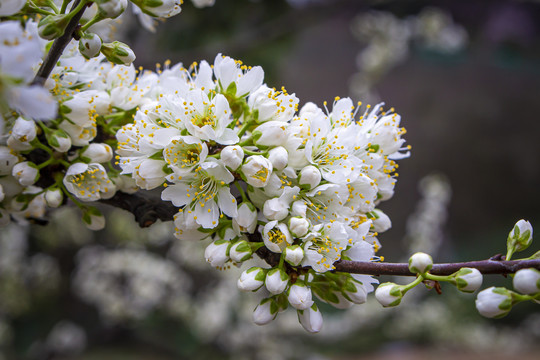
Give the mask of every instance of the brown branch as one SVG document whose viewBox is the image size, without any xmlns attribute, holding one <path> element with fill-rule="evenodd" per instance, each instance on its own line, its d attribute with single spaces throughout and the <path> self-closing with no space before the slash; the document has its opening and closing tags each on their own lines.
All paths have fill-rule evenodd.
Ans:
<svg viewBox="0 0 540 360">
<path fill-rule="evenodd" d="M 162 200 L 158 197 L 153 197 L 141 191 L 133 194 L 118 192 L 110 199 L 100 201 L 106 204 L 124 209 L 134 214 L 136 222 L 142 227 L 148 227 L 158 220 L 165 221 L 172 220 L 178 209 L 170 203 Z M 434 275 L 449 275 L 464 267 L 476 268 L 483 274 L 510 274 L 524 268 L 534 268 L 540 270 L 540 259 L 534 260 L 519 260 L 505 261 L 499 256 L 487 260 L 453 263 L 434 264 L 430 273 Z M 351 273 L 371 275 L 382 275 L 415 276 L 416 274 L 410 272 L 407 263 L 364 262 L 341 260 L 334 264 L 337 271 Z M 261 247 L 256 252 L 259 257 L 263 259 L 271 266 L 275 266 L 279 263 L 280 255 L 270 251 L 265 247 Z M 261 233 L 248 234 L 249 242 L 262 242 Z"/>
<path fill-rule="evenodd" d="M 79 24 L 79 22 L 88 4 L 73 16 L 66 27 L 63 35 L 55 39 L 48 53 L 46 58 L 39 69 L 32 83 L 38 85 L 43 85 L 56 65 L 65 48 L 69 43 L 73 37 L 73 35 Z M 79 4 L 81 0 L 75 0 L 71 9 L 75 9 Z"/>
</svg>

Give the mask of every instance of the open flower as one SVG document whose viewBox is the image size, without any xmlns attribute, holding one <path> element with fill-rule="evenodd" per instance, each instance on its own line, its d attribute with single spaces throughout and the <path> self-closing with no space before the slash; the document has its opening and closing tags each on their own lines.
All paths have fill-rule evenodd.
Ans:
<svg viewBox="0 0 540 360">
<path fill-rule="evenodd" d="M 116 188 L 114 184 L 109 178 L 103 166 L 97 163 L 88 164 L 82 163 L 75 163 L 69 167 L 63 180 L 64 185 L 68 191 L 83 201 L 96 201 L 102 198 L 106 199 L 111 197 L 115 194 Z"/>
</svg>

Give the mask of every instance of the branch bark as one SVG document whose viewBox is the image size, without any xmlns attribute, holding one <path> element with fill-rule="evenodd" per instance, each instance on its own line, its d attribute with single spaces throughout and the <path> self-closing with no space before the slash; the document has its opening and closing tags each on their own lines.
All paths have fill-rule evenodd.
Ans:
<svg viewBox="0 0 540 360">
<path fill-rule="evenodd" d="M 140 192 L 132 194 L 118 192 L 110 199 L 99 201 L 103 203 L 126 210 L 133 214 L 138 224 L 142 227 L 148 227 L 158 220 L 165 221 L 170 221 L 179 210 L 170 203 L 163 201 L 159 198 Z M 534 268 L 540 270 L 540 259 L 534 260 L 516 260 L 508 261 L 502 260 L 499 255 L 490 259 L 477 261 L 434 264 L 430 273 L 434 275 L 449 275 L 464 267 L 476 268 L 483 274 L 510 274 L 524 268 Z M 341 260 L 334 264 L 336 271 L 359 274 L 376 275 L 417 276 L 409 271 L 407 263 L 361 262 Z M 264 247 L 257 250 L 257 255 L 273 267 L 279 263 L 280 254 L 273 253 Z M 247 236 L 251 242 L 262 242 L 261 235 L 256 232 L 253 234 Z"/>
<path fill-rule="evenodd" d="M 74 15 L 67 25 L 63 35 L 56 39 L 54 41 L 45 59 L 32 82 L 35 85 L 43 85 L 46 81 L 57 63 L 65 48 L 69 43 L 73 37 L 73 35 L 79 24 L 79 22 L 86 8 L 86 6 Z M 76 8 L 80 2 L 80 0 L 75 0 L 72 6 L 72 10 Z"/>
</svg>

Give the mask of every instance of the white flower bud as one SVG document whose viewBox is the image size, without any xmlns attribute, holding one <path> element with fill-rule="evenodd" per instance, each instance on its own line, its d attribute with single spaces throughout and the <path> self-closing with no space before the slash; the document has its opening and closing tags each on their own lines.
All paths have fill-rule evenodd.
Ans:
<svg viewBox="0 0 540 360">
<path fill-rule="evenodd" d="M 533 229 L 531 224 L 527 221 L 523 220 L 519 220 L 508 235 L 507 246 L 510 249 L 512 249 L 512 253 L 518 251 L 522 251 L 529 247 L 532 242 Z"/>
<path fill-rule="evenodd" d="M 34 184 L 39 178 L 39 171 L 36 165 L 30 162 L 20 162 L 13 167 L 12 172 L 12 176 L 15 177 L 22 186 L 29 186 Z"/>
<path fill-rule="evenodd" d="M 92 143 L 80 154 L 84 157 L 87 158 L 93 163 L 104 163 L 108 162 L 112 159 L 113 153 L 112 149 L 109 145 L 102 143 Z"/>
<path fill-rule="evenodd" d="M 67 133 L 63 130 L 61 129 L 57 129 L 59 130 L 54 131 L 51 136 L 48 137 L 48 142 L 51 147 L 57 151 L 62 153 L 66 152 L 70 149 L 72 144 L 71 139 Z"/>
<path fill-rule="evenodd" d="M 269 146 L 279 146 L 284 144 L 287 140 L 287 123 L 280 121 L 268 121 L 259 126 L 252 132 L 254 143 L 258 145 Z"/>
<path fill-rule="evenodd" d="M 322 329 L 323 321 L 322 315 L 315 303 L 311 307 L 305 310 L 297 310 L 298 318 L 300 323 L 304 328 L 307 331 L 311 333 L 317 333 Z"/>
<path fill-rule="evenodd" d="M 386 307 L 397 306 L 401 302 L 403 295 L 402 291 L 400 286 L 394 283 L 387 282 L 382 284 L 377 287 L 375 294 L 376 299 L 382 306 Z"/>
<path fill-rule="evenodd" d="M 85 58 L 89 59 L 99 55 L 102 44 L 102 39 L 96 34 L 92 33 L 85 33 L 79 41 L 79 51 Z"/>
<path fill-rule="evenodd" d="M 289 219 L 289 228 L 292 235 L 297 238 L 306 235 L 309 229 L 310 224 L 308 220 L 302 217 L 293 217 Z"/>
<path fill-rule="evenodd" d="M 422 274 L 428 271 L 432 268 L 433 264 L 433 260 L 431 256 L 422 252 L 418 252 L 414 254 L 409 258 L 409 270 L 414 273 L 418 273 Z"/>
<path fill-rule="evenodd" d="M 305 167 L 300 171 L 299 180 L 299 184 L 304 185 L 308 185 L 310 190 L 316 187 L 320 182 L 322 177 L 320 172 L 316 167 L 312 165 L 309 165 Z"/>
<path fill-rule="evenodd" d="M 288 300 L 290 304 L 294 307 L 299 310 L 305 310 L 313 305 L 312 294 L 311 289 L 305 285 L 297 282 L 290 287 L 288 295 Z"/>
<path fill-rule="evenodd" d="M 87 228 L 91 230 L 96 231 L 103 229 L 105 226 L 106 221 L 105 218 L 100 211 L 93 207 L 89 207 L 87 211 L 84 212 L 82 219 Z"/>
<path fill-rule="evenodd" d="M 257 223 L 257 210 L 253 204 L 249 202 L 243 202 L 238 208 L 238 216 L 232 220 L 233 224 L 233 227 L 237 233 L 243 232 L 254 233 Z"/>
<path fill-rule="evenodd" d="M 232 146 L 227 146 L 223 148 L 220 154 L 220 158 L 225 166 L 227 166 L 231 170 L 236 170 L 243 163 L 244 153 L 243 148 L 237 145 Z"/>
<path fill-rule="evenodd" d="M 287 151 L 284 147 L 281 146 L 274 148 L 269 151 L 268 156 L 269 161 L 272 163 L 274 169 L 278 170 L 282 170 L 287 166 L 288 162 L 288 153 Z"/>
<path fill-rule="evenodd" d="M 245 177 L 246 182 L 251 185 L 255 187 L 264 187 L 268 182 L 273 169 L 272 165 L 270 161 L 264 157 L 260 155 L 254 155 L 248 157 L 242 166 L 241 171 Z"/>
<path fill-rule="evenodd" d="M 19 117 L 15 122 L 12 131 L 11 136 L 12 136 L 19 141 L 23 143 L 28 143 L 35 139 L 36 135 L 36 123 L 32 120 L 27 120 L 21 117 Z"/>
<path fill-rule="evenodd" d="M 41 38 L 48 40 L 52 40 L 60 36 L 64 33 L 65 29 L 71 18 L 65 14 L 59 14 L 57 15 L 48 15 L 41 19 L 38 24 L 38 31 Z"/>
<path fill-rule="evenodd" d="M 9 147 L 4 146 L 0 146 L 0 176 L 9 175 L 7 174 L 11 175 L 13 166 L 19 161 L 18 157 L 15 154 Z"/>
<path fill-rule="evenodd" d="M 181 9 L 180 5 L 182 4 L 182 0 L 132 0 L 132 2 L 138 6 L 143 12 L 153 17 L 157 17 L 168 18 L 180 13 Z"/>
<path fill-rule="evenodd" d="M 111 43 L 106 43 L 102 44 L 101 49 L 102 54 L 111 62 L 115 64 L 122 65 L 130 65 L 134 61 L 136 57 L 133 51 L 129 47 L 129 46 L 119 41 L 115 41 Z"/>
<path fill-rule="evenodd" d="M 283 223 L 279 223 L 274 220 L 266 224 L 263 229 L 262 236 L 266 247 L 271 251 L 277 253 L 281 253 L 287 246 L 292 244 L 292 238 L 287 226 Z"/>
<path fill-rule="evenodd" d="M 540 292 L 540 271 L 533 268 L 525 268 L 527 269 L 522 269 L 516 272 L 513 279 L 513 285 L 515 289 L 519 292 L 523 294 L 529 295 L 534 294 Z"/>
<path fill-rule="evenodd" d="M 282 220 L 286 218 L 289 213 L 289 208 L 288 204 L 281 202 L 279 198 L 273 198 L 268 200 L 264 203 L 263 210 L 263 214 L 267 219 L 272 220 Z"/>
<path fill-rule="evenodd" d="M 507 289 L 500 287 L 497 288 L 493 287 L 488 288 L 479 292 L 475 303 L 477 309 L 481 315 L 490 318 L 499 318 L 505 316 L 511 310 L 512 304 L 512 297 L 510 293 Z"/>
<path fill-rule="evenodd" d="M 63 195 L 62 191 L 58 188 L 54 188 L 54 189 L 47 190 L 45 193 L 45 201 L 47 205 L 48 206 L 52 208 L 56 208 L 60 206 L 62 203 L 63 199 Z"/>
<path fill-rule="evenodd" d="M 274 300 L 268 298 L 262 300 L 260 304 L 255 308 L 253 315 L 253 320 L 255 324 L 260 325 L 264 325 L 269 323 L 274 320 L 277 315 L 278 311 L 278 307 Z"/>
<path fill-rule="evenodd" d="M 344 294 L 346 298 L 356 304 L 362 304 L 366 302 L 367 298 L 367 291 L 363 285 L 353 280 L 348 280 L 345 285 L 343 289 Z"/>
<path fill-rule="evenodd" d="M 285 261 L 287 261 L 290 265 L 294 266 L 298 266 L 302 261 L 304 257 L 304 250 L 298 245 L 293 245 L 285 248 L 284 252 L 285 254 Z"/>
<path fill-rule="evenodd" d="M 250 246 L 248 242 L 244 240 L 242 240 L 233 244 L 230 249 L 230 253 L 229 255 L 231 259 L 232 260 L 237 263 L 240 263 L 249 259 L 250 259 L 252 255 L 252 251 Z"/>
<path fill-rule="evenodd" d="M 307 213 L 307 206 L 305 202 L 301 200 L 300 200 L 293 202 L 291 209 L 291 215 L 294 216 L 299 216 L 305 218 Z"/>
<path fill-rule="evenodd" d="M 461 268 L 455 275 L 456 286 L 460 291 L 467 292 L 473 292 L 480 288 L 481 284 L 482 284 L 483 278 L 482 274 L 477 269 L 473 268 Z"/>
<path fill-rule="evenodd" d="M 374 209 L 371 213 L 374 217 L 375 218 L 371 218 L 374 228 L 375 231 L 379 233 L 386 231 L 391 228 L 392 224 L 390 219 L 385 213 L 378 209 Z"/>
<path fill-rule="evenodd" d="M 229 259 L 228 252 L 230 245 L 231 245 L 229 241 L 222 240 L 218 240 L 213 242 L 206 247 L 204 256 L 207 262 L 211 264 L 211 266 L 216 267 L 222 267 Z"/>
<path fill-rule="evenodd" d="M 113 19 L 117 17 L 124 12 L 127 6 L 127 0 L 101 0 L 96 2 L 98 6 L 98 10 L 100 15 L 105 18 L 109 18 Z M 92 57 L 94 56 L 89 56 Z"/>
<path fill-rule="evenodd" d="M 263 268 L 257 267 L 253 267 L 243 272 L 237 282 L 237 286 L 240 290 L 245 291 L 254 291 L 259 289 L 264 283 L 265 277 L 265 272 Z"/>
<path fill-rule="evenodd" d="M 284 291 L 287 286 L 289 282 L 289 277 L 285 271 L 279 268 L 273 268 L 267 273 L 265 281 L 265 286 L 269 292 L 275 295 L 280 294 Z"/>
</svg>

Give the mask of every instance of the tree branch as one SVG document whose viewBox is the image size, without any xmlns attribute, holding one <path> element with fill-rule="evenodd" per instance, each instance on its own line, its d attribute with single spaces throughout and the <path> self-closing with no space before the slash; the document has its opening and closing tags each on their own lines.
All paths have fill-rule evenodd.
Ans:
<svg viewBox="0 0 540 360">
<path fill-rule="evenodd" d="M 148 227 L 158 220 L 165 221 L 172 220 L 178 209 L 169 202 L 163 201 L 159 198 L 140 192 L 129 194 L 118 192 L 110 199 L 100 201 L 100 202 L 129 211 L 134 215 L 137 222 L 141 227 Z M 524 268 L 534 268 L 540 270 L 540 259 L 534 260 L 521 260 L 503 261 L 499 255 L 487 260 L 453 263 L 434 264 L 430 273 L 434 275 L 449 275 L 464 267 L 476 268 L 483 274 L 510 274 Z M 407 263 L 361 262 L 356 261 L 340 260 L 334 264 L 335 271 L 360 274 L 375 275 L 417 276 L 409 271 Z M 256 252 L 259 257 L 263 259 L 271 266 L 275 266 L 279 263 L 280 255 L 272 252 L 262 246 Z M 262 242 L 261 233 L 248 234 L 249 242 Z"/>
<path fill-rule="evenodd" d="M 55 39 L 48 53 L 46 58 L 39 69 L 31 84 L 42 85 L 44 84 L 57 63 L 65 48 L 69 43 L 73 37 L 73 35 L 79 24 L 79 22 L 86 8 L 87 5 L 73 16 L 66 27 L 63 35 Z M 80 2 L 80 0 L 75 0 L 72 6 L 72 10 L 76 8 Z"/>
</svg>

